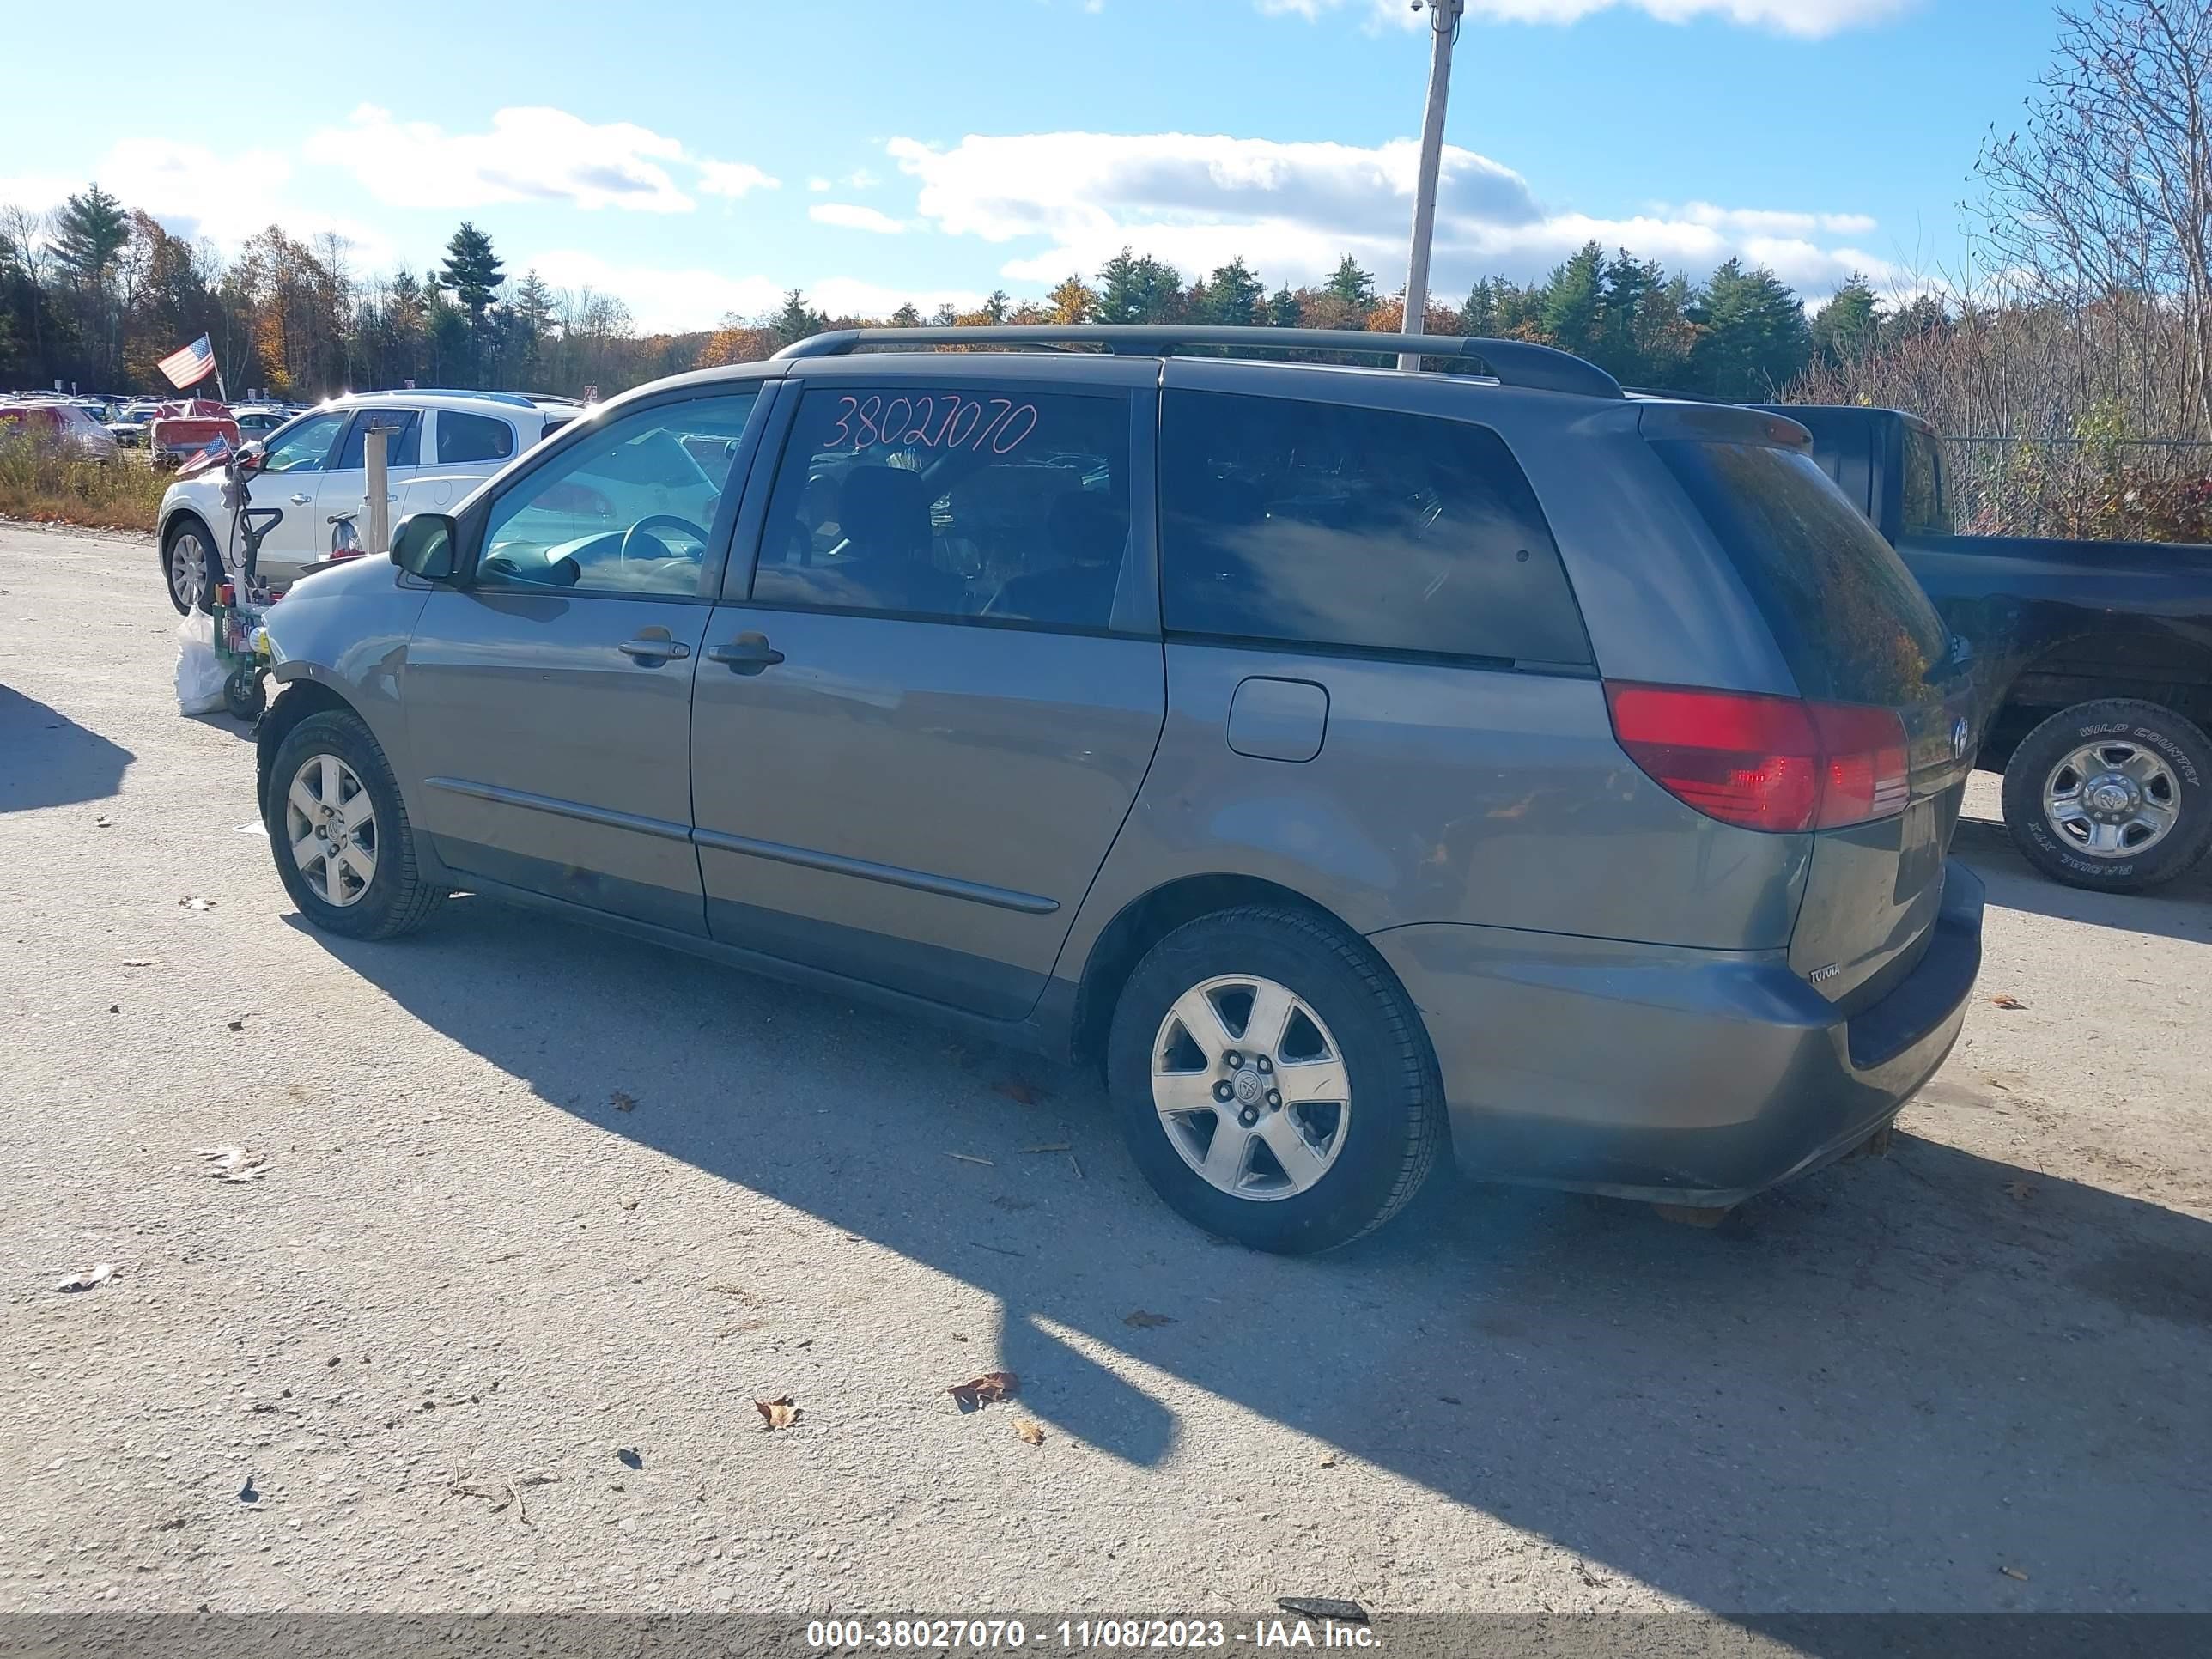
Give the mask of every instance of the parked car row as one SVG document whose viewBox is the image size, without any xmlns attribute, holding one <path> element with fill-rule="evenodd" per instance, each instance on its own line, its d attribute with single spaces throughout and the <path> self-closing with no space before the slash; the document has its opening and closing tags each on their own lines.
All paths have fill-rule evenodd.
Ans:
<svg viewBox="0 0 2212 1659">
<path fill-rule="evenodd" d="M 639 390 L 532 445 L 544 411 L 508 406 L 514 449 L 400 524 L 389 560 L 360 558 L 300 580 L 269 616 L 276 697 L 258 732 L 262 809 L 279 875 L 313 926 L 359 939 L 404 933 L 456 888 L 539 907 L 720 960 L 928 1013 L 990 1038 L 1100 1062 L 1135 1161 L 1165 1201 L 1204 1228 L 1271 1250 L 1327 1249 L 1386 1221 L 1446 1152 L 1474 1174 L 1717 1210 L 1878 1136 L 1953 1047 L 1979 964 L 1981 887 L 1946 854 L 1979 738 L 1969 669 L 1897 555 L 1812 459 L 1804 428 L 1761 410 L 1631 398 L 1593 365 L 1532 344 L 1276 330 L 1022 328 L 846 333 Z M 295 483 L 310 537 L 360 499 L 353 435 L 372 420 L 404 421 L 422 475 L 448 467 L 448 423 L 484 405 L 358 398 L 272 436 L 270 486 Z M 1492 379 L 1175 355 L 1189 345 L 1465 356 Z M 162 555 L 180 605 L 213 520 L 196 496 L 171 504 Z M 936 343 L 1045 349 L 941 354 Z"/>
<path fill-rule="evenodd" d="M 57 399 L 33 400 L 0 399 L 0 441 L 15 435 L 59 446 L 75 459 L 104 465 L 117 459 L 116 441 L 76 404 Z"/>
</svg>

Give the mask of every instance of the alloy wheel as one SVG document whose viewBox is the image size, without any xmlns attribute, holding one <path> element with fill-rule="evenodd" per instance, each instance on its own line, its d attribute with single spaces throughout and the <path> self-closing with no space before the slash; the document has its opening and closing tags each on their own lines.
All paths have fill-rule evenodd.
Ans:
<svg viewBox="0 0 2212 1659">
<path fill-rule="evenodd" d="M 1285 987 L 1264 976 L 1233 975 L 1208 979 L 1178 997 L 1158 1030 L 1152 1054 L 1152 1097 L 1164 1131 L 1186 1164 L 1217 1189 L 1241 1199 L 1270 1202 L 1306 1193 L 1329 1171 L 1345 1145 L 1351 1110 L 1349 1076 L 1341 1048 L 1314 1008 Z"/>
<path fill-rule="evenodd" d="M 295 865 L 315 896 L 335 908 L 350 907 L 368 892 L 375 875 L 380 842 L 373 799 L 356 772 L 338 756 L 325 753 L 310 756 L 297 769 L 285 796 L 287 836 Z"/>
</svg>

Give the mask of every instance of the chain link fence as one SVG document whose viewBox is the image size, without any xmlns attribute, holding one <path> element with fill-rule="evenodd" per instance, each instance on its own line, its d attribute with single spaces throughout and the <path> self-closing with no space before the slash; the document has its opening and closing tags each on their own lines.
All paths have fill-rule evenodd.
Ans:
<svg viewBox="0 0 2212 1659">
<path fill-rule="evenodd" d="M 1961 532 L 1974 534 L 2212 543 L 2212 441 L 2181 440 L 2028 439 L 1968 435 L 1945 440 L 1951 471 L 1949 495 L 1954 519 Z"/>
</svg>

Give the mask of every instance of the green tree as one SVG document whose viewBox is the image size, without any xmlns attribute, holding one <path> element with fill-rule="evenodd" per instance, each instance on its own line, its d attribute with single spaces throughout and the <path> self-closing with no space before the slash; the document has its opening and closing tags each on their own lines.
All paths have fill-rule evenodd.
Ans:
<svg viewBox="0 0 2212 1659">
<path fill-rule="evenodd" d="M 488 235 L 465 221 L 450 239 L 439 280 L 466 313 L 472 326 L 481 324 L 498 288 L 505 282 L 504 272 Z"/>
<path fill-rule="evenodd" d="M 1359 266 L 1352 255 L 1346 253 L 1341 258 L 1338 266 L 1323 285 L 1322 292 L 1348 306 L 1364 310 L 1371 310 L 1378 301 L 1372 275 Z"/>
<path fill-rule="evenodd" d="M 1877 300 L 1864 275 L 1854 273 L 1810 320 L 1811 338 L 1818 360 L 1828 366 L 1839 366 L 1860 360 L 1878 337 Z"/>
<path fill-rule="evenodd" d="M 1006 321 L 1012 305 L 1011 297 L 1003 289 L 994 289 L 986 299 L 981 309 L 981 314 L 993 325 L 1002 324 Z"/>
<path fill-rule="evenodd" d="M 55 258 L 64 271 L 79 285 L 90 290 L 102 288 L 131 236 L 131 219 L 119 200 L 104 191 L 95 181 L 82 193 L 68 196 L 56 217 L 52 246 Z"/>
<path fill-rule="evenodd" d="M 902 303 L 892 313 L 889 321 L 891 325 L 900 327 L 915 327 L 922 325 L 922 318 L 918 309 L 910 301 Z"/>
<path fill-rule="evenodd" d="M 1297 295 L 1286 283 L 1268 299 L 1267 321 L 1270 325 L 1279 327 L 1297 327 L 1302 325 L 1302 310 Z"/>
<path fill-rule="evenodd" d="M 822 331 L 828 326 L 828 317 L 807 306 L 801 290 L 795 288 L 786 292 L 783 305 L 765 322 L 779 349 Z"/>
<path fill-rule="evenodd" d="M 1182 297 L 1182 278 L 1175 268 L 1147 256 L 1135 256 L 1127 246 L 1099 270 L 1097 321 L 1119 324 L 1171 321 Z"/>
<path fill-rule="evenodd" d="M 1263 319 L 1258 314 L 1266 297 L 1263 285 L 1238 257 L 1214 270 L 1206 282 L 1202 303 L 1193 308 L 1200 321 L 1223 325 L 1249 325 Z"/>
<path fill-rule="evenodd" d="M 1603 268 L 1601 297 L 1595 338 L 1588 345 L 1590 359 L 1627 384 L 1647 383 L 1650 367 L 1644 349 L 1647 313 L 1663 284 L 1663 273 L 1657 263 L 1638 261 L 1624 247 Z"/>
<path fill-rule="evenodd" d="M 1604 252 L 1599 244 L 1591 240 L 1553 270 L 1544 287 L 1540 324 L 1549 342 L 1561 349 L 1587 356 L 1597 349 L 1603 300 Z"/>
<path fill-rule="evenodd" d="M 1462 332 L 1470 337 L 1495 337 L 1498 329 L 1497 289 L 1488 278 L 1475 282 L 1461 309 Z"/>
<path fill-rule="evenodd" d="M 1721 264 L 1689 307 L 1688 316 L 1700 331 L 1688 362 L 1695 389 L 1725 399 L 1741 401 L 1772 397 L 1805 369 L 1811 356 L 1811 335 L 1801 306 L 1792 291 L 1765 267 L 1747 268 L 1735 257 Z"/>
</svg>

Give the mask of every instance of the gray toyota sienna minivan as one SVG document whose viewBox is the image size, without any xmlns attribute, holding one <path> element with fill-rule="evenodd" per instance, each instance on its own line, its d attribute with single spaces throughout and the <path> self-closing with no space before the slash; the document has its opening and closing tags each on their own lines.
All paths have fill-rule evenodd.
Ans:
<svg viewBox="0 0 2212 1659">
<path fill-rule="evenodd" d="M 1981 884 L 1946 855 L 1975 744 L 1966 676 L 1936 616 L 1895 556 L 1808 458 L 1806 432 L 1769 412 L 1631 397 L 1591 364 L 1525 343 L 1254 330 L 1092 327 L 850 331 L 799 342 L 773 360 L 664 380 L 600 407 L 482 485 L 454 514 L 406 520 L 388 562 L 364 560 L 301 580 L 269 617 L 277 697 L 258 729 L 263 811 L 281 878 L 311 922 L 358 939 L 403 933 L 456 889 L 538 905 L 742 966 L 925 1012 L 997 1040 L 1101 1062 L 1133 1156 L 1163 1199 L 1200 1227 L 1269 1250 L 1315 1251 L 1364 1234 L 1405 1205 L 1443 1146 L 1467 1172 L 1718 1210 L 1882 1132 L 1955 1042 L 1979 962 Z M 1448 372 L 1404 373 L 1318 360 L 1418 349 Z"/>
</svg>

